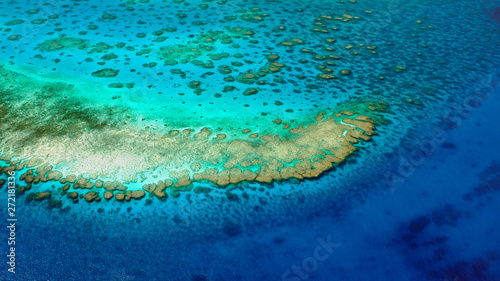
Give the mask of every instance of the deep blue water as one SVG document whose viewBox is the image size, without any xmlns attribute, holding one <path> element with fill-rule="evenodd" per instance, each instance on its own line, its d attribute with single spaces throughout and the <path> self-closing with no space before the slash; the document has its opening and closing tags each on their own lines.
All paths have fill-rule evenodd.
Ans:
<svg viewBox="0 0 500 281">
<path fill-rule="evenodd" d="M 17 196 L 16 255 L 16 274 L 7 272 L 7 212 L 0 208 L 1 280 L 183 280 L 192 281 L 215 280 L 440 280 L 444 281 L 481 280 L 500 280 L 500 114 L 500 93 L 498 71 L 498 51 L 487 42 L 499 42 L 500 32 L 495 28 L 498 12 L 496 2 L 460 1 L 456 6 L 450 1 L 443 1 L 443 10 L 432 12 L 438 4 L 423 0 L 422 5 L 409 1 L 408 6 L 417 10 L 395 8 L 402 3 L 392 4 L 395 31 L 381 23 L 381 32 L 372 41 L 385 42 L 384 31 L 391 40 L 421 44 L 420 39 L 401 37 L 417 30 L 405 30 L 418 18 L 435 23 L 438 32 L 422 35 L 432 48 L 422 59 L 408 58 L 408 71 L 400 76 L 392 72 L 393 66 L 420 49 L 412 45 L 394 50 L 382 45 L 378 50 L 386 55 L 381 59 L 367 59 L 366 65 L 354 58 L 341 66 L 359 68 L 356 79 L 340 81 L 350 86 L 332 96 L 325 90 L 332 86 L 321 84 L 316 93 L 306 82 L 294 81 L 276 87 L 285 91 L 300 87 L 306 94 L 286 96 L 274 91 L 271 97 L 262 95 L 271 85 L 262 86 L 256 99 L 245 97 L 243 102 L 234 102 L 233 96 L 224 96 L 225 106 L 206 109 L 209 122 L 216 122 L 218 116 L 235 119 L 239 122 L 253 113 L 269 110 L 285 118 L 300 117 L 297 108 L 305 112 L 328 107 L 327 98 L 337 104 L 359 97 L 388 100 L 393 107 L 385 116 L 390 122 L 379 127 L 377 135 L 343 165 L 315 179 L 279 182 L 274 184 L 252 184 L 244 191 L 235 190 L 237 200 L 226 199 L 224 193 L 211 196 L 195 194 L 167 200 L 92 203 L 64 201 L 62 207 L 50 209 L 47 202 L 28 202 L 26 195 Z M 120 92 L 124 97 L 113 102 L 118 107 L 128 103 L 146 118 L 164 115 L 143 109 L 144 104 L 158 105 L 177 95 L 169 92 L 159 98 L 147 85 L 150 78 L 142 80 L 127 70 L 144 62 L 141 56 L 132 58 L 132 66 L 122 60 L 111 64 L 121 66 L 126 74 L 123 82 L 136 82 L 140 90 L 132 93 Z M 89 74 L 97 67 L 76 64 L 87 57 L 103 56 L 75 51 L 74 56 L 46 53 L 43 69 L 60 68 L 47 78 L 46 70 L 35 73 L 45 79 L 71 79 L 77 77 L 88 83 L 96 83 Z M 38 65 L 33 60 L 34 53 L 29 43 L 7 47 L 8 57 L 1 61 L 13 69 L 27 73 Z M 287 108 L 297 109 L 292 113 L 277 108 L 265 109 L 261 102 L 281 98 Z M 211 96 L 189 99 L 186 107 L 170 104 L 176 110 L 192 109 L 197 103 L 217 100 Z M 181 126 L 188 122 L 201 123 L 197 109 L 193 117 L 185 118 L 177 112 L 169 112 Z M 475 16 L 470 25 L 453 16 L 455 11 L 470 11 Z M 220 79 L 203 79 L 210 94 L 221 84 Z M 422 100 L 426 106 L 416 110 L 404 101 L 409 97 Z M 78 7 L 69 4 L 87 1 L 67 1 L 57 6 L 69 11 Z M 88 94 L 91 106 L 94 98 L 114 94 L 103 91 Z M 231 108 L 242 113 L 236 118 L 217 109 Z M 387 7 L 387 1 L 372 1 L 366 6 Z M 7 192 L 5 186 L 0 191 L 1 206 L 5 205 Z M 168 82 L 166 78 L 158 83 L 184 83 L 180 77 Z M 390 77 L 388 83 L 377 81 L 378 74 Z M 488 78 L 484 83 L 474 83 L 478 76 Z M 416 81 L 418 90 L 408 86 L 408 81 Z M 198 75 L 198 69 L 188 64 L 187 69 Z M 356 34 L 356 27 L 346 29 L 346 34 Z M 292 28 L 299 28 L 301 20 L 291 22 Z M 184 25 L 179 25 L 177 33 L 187 32 Z M 131 36 L 135 36 L 136 30 L 123 28 Z M 292 69 L 290 79 L 303 70 Z M 2 23 L 12 18 L 4 11 Z M 38 188 L 52 190 L 51 182 Z M 269 0 L 270 12 L 279 11 Z M 251 53 L 247 59 L 258 60 L 258 55 Z M 376 67 L 381 63 L 390 63 L 391 67 Z M 116 51 L 119 56 L 127 56 L 127 51 Z M 291 52 L 290 63 L 299 56 Z M 362 6 L 353 8 L 356 13 L 366 8 Z M 447 61 L 437 66 L 429 61 Z M 67 74 L 74 67 L 78 74 Z M 99 14 L 108 7 L 101 4 Z M 52 61 L 59 56 L 62 64 Z M 252 126 L 263 120 L 253 119 Z M 102 39 L 101 34 L 88 37 Z M 227 8 L 222 15 L 235 10 Z M 67 33 L 73 25 L 67 23 Z M 258 44 L 249 50 L 259 50 Z M 190 10 L 181 5 L 180 11 Z"/>
<path fill-rule="evenodd" d="M 118 223 L 109 218 L 113 215 L 101 214 L 101 219 L 95 221 L 58 211 L 51 211 L 41 208 L 34 214 L 19 213 L 18 244 L 18 263 L 15 278 L 2 270 L 2 280 L 500 280 L 499 212 L 500 200 L 500 152 L 497 141 L 500 137 L 498 112 L 500 97 L 496 91 L 457 128 L 446 132 L 447 138 L 404 183 L 396 183 L 392 189 L 381 190 L 375 194 L 354 198 L 340 207 L 311 214 L 307 217 L 293 216 L 278 224 L 269 223 L 258 226 L 249 226 L 242 231 L 221 230 L 192 226 L 195 230 L 207 235 L 201 238 L 184 237 L 170 237 L 161 233 L 163 216 L 157 216 L 147 221 L 138 216 L 133 216 Z M 331 248 L 314 253 L 317 247 L 322 245 L 324 240 Z M 291 273 L 295 266 L 299 267 L 302 276 Z M 149 209 L 144 207 L 141 216 L 149 217 Z M 179 224 L 190 223 L 179 219 Z"/>
<path fill-rule="evenodd" d="M 19 211 L 19 226 L 17 230 L 18 260 L 15 278 L 2 270 L 2 280 L 500 280 L 499 212 L 500 200 L 500 150 L 497 142 L 500 138 L 498 111 L 500 104 L 500 92 L 495 92 L 455 129 L 446 131 L 446 139 L 404 182 L 368 195 L 349 199 L 341 206 L 305 216 L 291 216 L 278 224 L 270 222 L 257 226 L 247 226 L 241 231 L 228 229 L 222 230 L 192 226 L 204 235 L 173 237 L 162 234 L 162 215 L 142 221 L 142 217 L 153 216 L 148 207 L 144 207 L 141 216 L 133 215 L 117 223 L 111 214 L 100 214 L 101 218 L 94 220 L 67 214 L 62 210 L 49 212 L 46 208 L 32 209 L 30 215 Z M 322 240 L 329 245 L 328 250 L 314 251 L 323 244 Z M 292 274 L 295 266 L 303 275 Z M 187 220 L 179 219 L 178 224 L 190 224 Z M 7 235 L 3 230 L 2 239 Z"/>
</svg>

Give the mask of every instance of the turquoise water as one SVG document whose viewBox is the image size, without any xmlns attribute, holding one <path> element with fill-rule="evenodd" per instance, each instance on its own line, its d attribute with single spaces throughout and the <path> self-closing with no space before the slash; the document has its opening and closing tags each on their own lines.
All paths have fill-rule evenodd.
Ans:
<svg viewBox="0 0 500 281">
<path fill-rule="evenodd" d="M 43 160 L 33 167 L 17 169 L 17 272 L 14 276 L 2 268 L 2 280 L 414 280 L 499 280 L 498 212 L 498 91 L 493 93 L 498 77 L 500 38 L 497 1 L 156 1 L 13 1 L 0 3 L 1 123 L 2 168 L 38 157 Z M 204 181 L 166 188 L 167 199 L 147 193 L 141 200 L 123 200 L 107 199 L 96 181 L 121 181 L 131 192 L 169 177 L 170 172 L 185 168 L 193 175 L 192 165 L 211 147 L 192 136 L 207 127 L 211 132 L 209 144 L 217 143 L 216 134 L 224 134 L 225 141 L 245 141 L 257 148 L 263 141 L 248 134 L 279 136 L 283 140 L 293 140 L 294 134 L 283 127 L 314 124 L 320 111 L 330 115 L 346 110 L 374 119 L 375 135 L 354 145 L 356 149 L 344 162 L 314 178 L 277 180 L 267 183 L 252 180 L 224 186 Z M 30 184 L 19 177 L 47 161 L 65 177 L 72 174 L 91 183 L 89 190 L 73 184 L 66 191 L 58 180 Z M 165 151 L 166 135 L 188 129 L 194 133 Z M 324 260 L 313 252 L 327 240 L 334 244 Z M 95 191 L 103 201 L 88 203 L 83 196 Z M 39 192 L 50 192 L 52 198 L 36 200 Z M 2 248 L 6 243 L 8 232 L 2 232 Z M 298 158 L 285 165 L 294 165 L 304 159 Z M 0 193 L 7 197 L 6 182 Z M 247 168 L 258 173 L 260 165 Z M 224 170 L 222 162 L 212 166 Z M 280 153 L 271 149 L 266 156 Z M 77 199 L 68 197 L 77 191 Z"/>
</svg>

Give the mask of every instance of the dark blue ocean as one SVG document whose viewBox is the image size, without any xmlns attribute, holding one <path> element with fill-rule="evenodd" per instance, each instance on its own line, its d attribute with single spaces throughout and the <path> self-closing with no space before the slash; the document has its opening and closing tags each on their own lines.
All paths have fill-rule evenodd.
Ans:
<svg viewBox="0 0 500 281">
<path fill-rule="evenodd" d="M 458 128 L 446 131 L 446 138 L 404 182 L 394 184 L 391 189 L 368 185 L 364 187 L 373 191 L 361 196 L 355 196 L 304 215 L 291 216 L 274 224 L 272 217 L 259 225 L 229 225 L 224 229 L 214 229 L 191 225 L 196 232 L 195 238 L 187 234 L 180 237 L 171 237 L 162 233 L 162 223 L 168 216 L 157 215 L 149 206 L 141 206 L 141 215 L 128 215 L 125 210 L 99 213 L 100 219 L 91 220 L 62 210 L 32 209 L 30 214 L 20 211 L 16 237 L 18 246 L 16 256 L 18 261 L 15 276 L 6 272 L 6 264 L 2 265 L 2 280 L 279 280 L 500 280 L 500 220 L 498 214 L 500 210 L 500 150 L 498 146 L 500 131 L 498 112 L 500 105 L 500 92 L 495 92 L 476 109 Z M 238 208 L 246 208 L 245 202 L 228 202 Z M 117 221 L 113 220 L 118 212 L 128 219 Z M 178 225 L 189 225 L 189 221 L 179 217 Z M 1 237 L 4 241 L 8 233 L 4 230 Z M 283 196 L 283 204 L 290 200 Z M 3 254 L 5 260 L 5 240 Z"/>
<path fill-rule="evenodd" d="M 0 280 L 129 280 L 206 281 L 211 280 L 354 281 L 377 280 L 500 281 L 500 21 L 500 1 L 394 1 L 390 0 L 352 1 L 152 1 L 0 1 L 0 73 L 21 73 L 36 82 L 1 81 L 0 113 L 26 110 L 26 120 L 0 117 L 0 148 L 5 156 L 12 140 L 27 140 L 20 122 L 33 126 L 46 121 L 67 104 L 33 94 L 49 80 L 76 86 L 69 99 L 81 100 L 80 109 L 127 109 L 132 126 L 154 126 L 157 118 L 176 128 L 199 127 L 205 123 L 223 127 L 235 124 L 264 130 L 266 117 L 301 120 L 302 115 L 341 108 L 361 100 L 388 102 L 387 110 L 379 112 L 375 135 L 339 166 L 311 179 L 253 183 L 203 194 L 187 191 L 162 201 L 152 197 L 131 202 L 70 200 L 57 181 L 35 184 L 32 190 L 49 191 L 58 201 L 36 200 L 18 191 L 15 203 L 15 273 L 8 272 L 10 256 L 7 182 L 0 186 Z M 235 36 L 231 46 L 218 42 L 213 46 L 232 55 L 221 60 L 200 56 L 202 63 L 215 63 L 214 71 L 191 62 L 170 65 L 155 56 L 156 44 L 180 46 L 192 38 L 188 34 L 205 34 L 212 28 L 236 25 L 254 30 L 256 43 Z M 322 81 L 314 58 L 297 49 L 283 49 L 278 42 L 300 36 L 316 56 L 325 50 L 323 35 L 308 35 L 322 12 L 333 17 L 348 13 L 370 19 L 374 10 L 376 25 L 368 31 L 345 14 L 339 33 L 328 33 L 340 44 L 354 44 L 356 52 L 338 46 L 334 69 L 337 80 Z M 252 84 L 259 92 L 253 96 L 241 95 L 247 87 L 225 80 L 219 65 L 238 52 L 247 59 L 237 72 L 262 66 L 262 55 L 278 54 L 289 68 L 275 75 L 284 82 Z M 83 38 L 88 44 L 41 51 L 41 44 L 47 40 L 68 37 Z M 133 48 L 112 48 L 115 59 L 102 59 L 111 52 L 89 50 L 102 40 L 115 45 L 122 41 Z M 90 74 L 107 66 L 121 69 L 117 77 L 103 78 Z M 202 96 L 186 85 L 194 79 L 202 82 Z M 23 101 L 39 102 L 34 119 Z M 118 23 L 98 19 L 106 12 L 118 16 Z M 46 135 L 28 135 L 27 149 Z M 134 83 L 133 89 L 109 87 L 113 83 Z M 162 40 L 149 33 L 160 29 L 169 34 Z M 221 92 L 225 84 L 237 86 L 236 92 Z M 269 16 L 244 11 L 257 6 Z M 37 145 L 34 153 L 50 158 L 43 148 Z M 338 73 L 343 68 L 353 69 L 350 78 Z M 278 25 L 288 26 L 285 34 L 276 35 Z M 155 169 L 148 169 L 144 177 L 157 178 Z M 25 185 L 19 177 L 25 170 L 16 172 L 17 187 Z M 161 62 L 159 66 L 141 68 L 143 63 Z M 143 181 L 130 183 L 131 188 L 141 189 Z M 176 75 L 173 68 L 184 71 L 187 78 Z M 3 168 L 16 159 L 0 160 Z M 376 54 L 364 47 L 377 44 Z M 247 20 L 248 13 L 265 19 Z M 110 151 L 122 144 L 109 142 Z M 24 11 L 38 7 L 38 13 Z M 43 20 L 33 23 L 38 14 Z M 22 18 L 22 23 L 10 22 Z M 0 178 L 7 181 L 6 172 Z"/>
</svg>

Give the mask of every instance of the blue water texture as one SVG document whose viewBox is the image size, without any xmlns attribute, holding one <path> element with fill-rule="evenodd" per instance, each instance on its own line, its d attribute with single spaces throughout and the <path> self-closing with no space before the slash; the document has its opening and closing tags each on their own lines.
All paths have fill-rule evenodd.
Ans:
<svg viewBox="0 0 500 281">
<path fill-rule="evenodd" d="M 92 205 L 84 202 L 64 204 L 62 208 L 49 209 L 46 203 L 27 202 L 25 196 L 17 197 L 16 248 L 16 274 L 8 272 L 8 245 L 7 212 L 0 208 L 0 280 L 93 280 L 240 281 L 303 281 L 345 281 L 388 280 L 405 281 L 433 280 L 446 281 L 500 281 L 500 89 L 496 66 L 490 66 L 492 75 L 485 86 L 454 84 L 453 91 L 462 90 L 450 106 L 428 119 L 442 121 L 433 123 L 413 143 L 408 136 L 399 148 L 384 152 L 380 158 L 373 158 L 371 152 L 386 149 L 383 128 L 366 148 L 350 159 L 340 168 L 301 184 L 294 181 L 286 181 L 264 186 L 265 192 L 255 191 L 250 199 L 224 200 L 183 196 L 163 202 L 158 200 Z M 449 64 L 461 60 L 459 46 L 455 46 L 446 56 Z M 494 22 L 499 10 L 490 9 L 477 17 L 491 17 Z M 0 206 L 6 205 L 7 192 L 5 187 L 0 190 Z M 293 96 L 298 102 L 309 103 L 306 99 Z M 419 122 L 425 125 L 424 117 L 418 115 Z M 474 37 L 465 31 L 463 36 Z M 385 162 L 376 166 L 377 160 Z"/>
<path fill-rule="evenodd" d="M 492 94 L 456 128 L 445 131 L 445 139 L 405 180 L 364 196 L 354 197 L 320 212 L 309 212 L 306 217 L 298 215 L 275 224 L 270 216 L 268 224 L 234 229 L 229 226 L 224 230 L 192 226 L 194 234 L 173 238 L 161 232 L 162 222 L 168 215 L 141 220 L 152 212 L 149 206 L 141 206 L 142 212 L 118 223 L 113 220 L 117 214 L 101 213 L 101 220 L 91 221 L 73 214 L 69 216 L 64 210 L 30 209 L 37 214 L 20 213 L 16 232 L 18 261 L 15 275 L 8 274 L 4 263 L 0 275 L 3 280 L 278 280 L 500 280 L 500 217 L 500 150 L 498 144 L 500 133 L 498 110 L 500 106 L 500 91 Z M 6 256 L 6 241 L 8 233 L 3 229 L 2 234 L 2 257 Z M 239 208 L 246 209 L 244 201 L 234 203 Z M 282 197 L 284 204 L 290 199 Z M 369 189 L 381 186 L 365 186 Z M 179 224 L 187 223 L 180 218 Z"/>
</svg>

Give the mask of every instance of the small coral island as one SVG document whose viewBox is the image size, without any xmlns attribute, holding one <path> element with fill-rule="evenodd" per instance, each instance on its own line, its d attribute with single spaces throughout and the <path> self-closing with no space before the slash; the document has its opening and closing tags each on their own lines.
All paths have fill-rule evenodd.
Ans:
<svg viewBox="0 0 500 281">
<path fill-rule="evenodd" d="M 49 164 L 44 157 L 39 143 L 27 149 L 28 154 L 19 151 L 2 154 L 1 160 L 11 164 L 1 168 L 1 172 L 29 169 L 19 177 L 26 184 L 19 189 L 23 192 L 34 187 L 41 182 L 57 182 L 61 184 L 62 193 L 77 201 L 81 193 L 85 201 L 91 202 L 114 198 L 119 201 L 142 198 L 148 193 L 162 199 L 167 197 L 167 191 L 175 196 L 181 191 L 191 190 L 193 182 L 207 181 L 220 186 L 250 181 L 269 183 L 274 181 L 293 178 L 300 179 L 316 177 L 325 171 L 342 162 L 356 150 L 355 144 L 361 141 L 368 141 L 374 133 L 374 121 L 370 117 L 347 111 L 330 115 L 321 112 L 310 125 L 295 127 L 287 130 L 293 137 L 286 139 L 276 135 L 242 132 L 243 138 L 225 142 L 226 134 L 214 134 L 206 127 L 196 132 L 190 129 L 174 130 L 167 135 L 157 135 L 144 143 L 140 137 L 129 139 L 131 151 L 121 151 L 111 148 L 121 146 L 119 141 L 123 139 L 119 132 L 113 130 L 108 132 L 116 137 L 117 143 L 102 144 L 100 148 L 109 150 L 106 156 L 98 155 L 107 151 L 93 151 L 87 147 L 68 146 L 56 139 L 51 143 L 44 143 L 45 148 L 55 152 L 48 157 L 54 165 Z M 116 153 L 121 153 L 124 161 L 137 162 L 151 166 L 171 163 L 175 163 L 165 178 L 153 183 L 143 185 L 143 190 L 128 190 L 127 184 L 136 180 L 141 173 L 141 165 L 133 165 L 127 168 L 125 163 L 116 160 Z M 54 169 L 58 162 L 67 161 L 68 156 L 79 163 L 74 166 L 75 173 L 66 175 Z M 102 181 L 99 176 L 113 177 L 113 172 L 124 168 L 128 169 L 127 178 L 116 177 L 116 180 Z M 33 193 L 33 199 L 40 200 L 50 198 L 52 193 L 44 192 Z M 155 147 L 149 147 L 147 151 L 142 150 L 149 145 L 149 140 L 159 144 Z M 73 142 L 70 135 L 62 137 L 69 142 Z M 281 120 L 275 120 L 276 125 L 281 125 Z M 132 132 L 122 132 L 127 135 Z"/>
<path fill-rule="evenodd" d="M 22 82 L 23 88 L 28 90 L 32 87 L 45 90 L 23 101 L 16 99 L 15 88 L 3 88 L 4 106 L 0 106 L 0 114 L 13 122 L 2 122 L 0 130 L 3 150 L 0 160 L 5 163 L 0 172 L 19 171 L 21 181 L 18 189 L 21 194 L 27 192 L 30 199 L 43 200 L 66 196 L 74 201 L 83 200 L 90 202 L 113 199 L 120 201 L 144 198 L 146 194 L 162 199 L 179 196 L 181 192 L 201 188 L 194 183 L 208 183 L 219 188 L 244 182 L 270 183 L 277 180 L 314 178 L 341 163 L 357 149 L 357 144 L 371 139 L 375 132 L 375 122 L 369 115 L 387 105 L 383 102 L 375 103 L 358 102 L 346 107 L 353 109 L 327 113 L 322 112 L 305 123 L 287 123 L 279 119 L 269 119 L 269 123 L 278 129 L 270 132 L 244 129 L 238 133 L 226 134 L 222 128 L 214 129 L 210 127 L 177 129 L 171 128 L 156 131 L 126 123 L 122 120 L 132 119 L 125 110 L 110 121 L 107 112 L 75 104 L 67 100 L 67 91 L 74 91 L 71 85 L 59 84 L 40 85 L 40 82 L 18 73 L 3 69 L 3 77 L 9 77 L 8 84 Z M 37 190 L 47 182 L 53 182 L 55 188 Z M 152 170 L 161 170 L 162 177 L 150 177 Z M 42 113 L 51 118 L 42 118 Z M 49 105 L 59 104 L 60 108 Z M 98 120 L 108 120 L 106 124 Z M 39 100 L 48 101 L 42 104 Z"/>
</svg>

